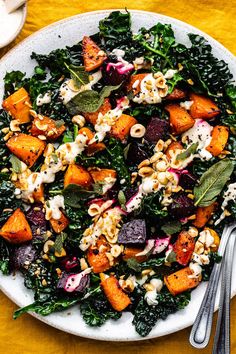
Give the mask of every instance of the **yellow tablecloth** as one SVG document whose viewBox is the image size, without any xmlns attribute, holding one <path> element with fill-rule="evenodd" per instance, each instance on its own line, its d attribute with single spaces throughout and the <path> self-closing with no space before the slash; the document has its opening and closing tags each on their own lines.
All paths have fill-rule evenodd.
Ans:
<svg viewBox="0 0 236 354">
<path fill-rule="evenodd" d="M 64 0 L 29 0 L 27 20 L 22 31 L 16 40 L 8 47 L 0 50 L 0 56 L 21 40 L 37 30 L 53 22 L 69 16 L 84 12 L 100 9 L 121 8 L 138 9 L 156 12 L 174 17 L 193 25 L 206 32 L 224 45 L 236 55 L 236 42 L 234 37 L 236 32 L 236 1 L 208 0 L 174 0 L 164 1 L 157 0 L 147 1 L 143 0 L 115 1 L 103 0 L 100 4 L 93 0 L 81 1 L 72 0 L 68 1 Z M 133 353 L 152 354 L 156 353 L 169 354 L 186 354 L 197 353 L 197 350 L 190 347 L 188 340 L 190 328 L 177 333 L 154 340 L 143 341 L 138 343 L 118 343 L 100 342 L 81 338 L 61 332 L 44 324 L 28 315 L 24 315 L 15 322 L 12 318 L 12 314 L 16 307 L 6 296 L 0 293 L 0 353 L 8 354 L 13 353 L 17 354 L 40 353 L 48 354 L 61 353 L 65 354 L 82 353 L 90 354 L 110 353 L 117 354 L 123 352 L 129 354 Z M 236 297 L 232 302 L 232 354 L 236 354 Z M 204 354 L 211 353 L 210 347 L 200 352 Z"/>
</svg>

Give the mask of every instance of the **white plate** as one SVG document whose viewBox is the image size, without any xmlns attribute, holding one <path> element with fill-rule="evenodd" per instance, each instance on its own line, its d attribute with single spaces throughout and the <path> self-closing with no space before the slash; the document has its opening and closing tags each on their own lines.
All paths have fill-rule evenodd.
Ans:
<svg viewBox="0 0 236 354">
<path fill-rule="evenodd" d="M 0 61 L 0 97 L 2 97 L 3 91 L 3 78 L 6 71 L 17 70 L 21 70 L 29 75 L 32 74 L 35 63 L 29 59 L 32 51 L 39 53 L 47 53 L 54 49 L 68 45 L 72 45 L 82 39 L 83 35 L 90 35 L 98 31 L 98 25 L 99 21 L 109 14 L 112 10 L 87 13 L 72 17 L 53 24 L 37 32 L 28 38 L 13 49 Z M 80 315 L 78 305 L 69 310 L 43 317 L 34 314 L 32 315 L 46 323 L 67 332 L 84 337 L 101 340 L 120 341 L 143 340 L 135 331 L 131 323 L 132 319 L 132 315 L 128 313 L 123 314 L 121 319 L 117 321 L 109 321 L 100 328 L 93 328 L 86 326 Z M 178 41 L 187 44 L 188 40 L 186 34 L 190 32 L 205 36 L 214 49 L 214 53 L 217 57 L 225 60 L 229 65 L 231 71 L 236 79 L 236 60 L 234 56 L 218 42 L 199 30 L 187 24 L 173 18 L 149 12 L 131 10 L 133 27 L 135 32 L 141 27 L 148 27 L 153 25 L 158 21 L 171 24 L 175 32 Z M 197 313 L 207 285 L 203 283 L 196 289 L 192 293 L 192 299 L 189 305 L 184 309 L 170 316 L 164 321 L 159 321 L 153 330 L 145 339 L 148 339 L 172 333 L 192 325 Z M 33 301 L 33 297 L 32 292 L 26 289 L 23 285 L 23 280 L 20 275 L 12 276 L 6 276 L 0 275 L 0 288 L 7 296 L 19 306 L 23 306 L 27 305 Z M 236 294 L 236 261 L 234 267 L 232 290 L 232 296 Z"/>
<path fill-rule="evenodd" d="M 4 5 L 1 0 L 0 7 L 0 9 L 3 23 L 1 24 L 0 37 L 0 48 L 4 47 L 13 41 L 17 36 L 21 30 L 25 22 L 27 13 L 27 5 L 26 3 L 18 9 L 13 12 L 9 14 L 7 12 L 3 7 Z"/>
</svg>

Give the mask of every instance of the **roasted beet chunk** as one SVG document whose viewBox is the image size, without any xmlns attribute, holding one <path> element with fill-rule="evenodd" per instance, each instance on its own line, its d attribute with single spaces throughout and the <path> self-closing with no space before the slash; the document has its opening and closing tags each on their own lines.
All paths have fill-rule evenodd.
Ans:
<svg viewBox="0 0 236 354">
<path fill-rule="evenodd" d="M 131 73 L 130 71 L 123 73 L 120 72 L 119 68 L 119 64 L 117 61 L 113 63 L 109 62 L 105 63 L 104 64 L 102 68 L 102 76 L 105 84 L 107 85 L 116 86 L 121 84 L 122 82 L 122 88 L 129 79 Z"/>
<path fill-rule="evenodd" d="M 25 244 L 15 249 L 12 259 L 13 259 L 13 262 L 14 268 L 18 270 L 18 269 L 27 268 L 34 260 L 36 256 L 36 251 L 33 247 L 32 244 Z"/>
<path fill-rule="evenodd" d="M 47 228 L 46 225 L 45 213 L 44 213 L 42 204 L 35 204 L 30 207 L 30 209 L 26 212 L 26 216 L 30 225 L 32 232 L 34 237 L 38 237 L 45 233 Z"/>
<path fill-rule="evenodd" d="M 172 203 L 168 208 L 168 210 L 170 214 L 173 218 L 181 219 L 189 216 L 194 214 L 196 210 L 195 205 L 194 207 L 194 202 L 192 199 L 188 198 L 186 194 L 184 193 L 179 193 L 173 198 L 173 202 Z"/>
<path fill-rule="evenodd" d="M 141 219 L 135 219 L 123 225 L 118 235 L 118 242 L 121 243 L 125 244 L 136 243 L 145 243 L 146 237 L 146 227 L 145 220 Z"/>
<path fill-rule="evenodd" d="M 90 283 L 90 278 L 88 274 L 83 274 L 83 272 L 81 272 L 77 274 L 67 273 L 62 273 L 62 275 L 57 284 L 57 288 L 60 289 L 64 290 L 67 292 L 84 292 L 87 287 L 89 287 Z"/>
<path fill-rule="evenodd" d="M 142 145 L 138 143 L 134 142 L 130 144 L 127 156 L 127 164 L 131 166 L 136 165 L 137 165 L 143 161 L 144 160 L 148 158 L 148 154 L 146 152 L 143 148 L 143 145 Z"/>
<path fill-rule="evenodd" d="M 161 140 L 166 140 L 169 129 L 169 125 L 168 121 L 155 117 L 153 117 L 147 126 L 146 133 L 144 137 L 148 142 L 152 143 L 156 143 L 158 140 L 163 139 Z"/>
<path fill-rule="evenodd" d="M 179 180 L 179 185 L 185 189 L 191 189 L 195 186 L 197 179 L 197 177 L 193 175 L 193 174 L 187 171 L 182 173 L 181 174 Z"/>
</svg>

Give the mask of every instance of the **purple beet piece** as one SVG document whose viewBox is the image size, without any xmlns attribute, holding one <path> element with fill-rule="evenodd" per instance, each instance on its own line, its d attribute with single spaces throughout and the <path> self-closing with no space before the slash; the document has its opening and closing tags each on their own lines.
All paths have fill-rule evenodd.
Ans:
<svg viewBox="0 0 236 354">
<path fill-rule="evenodd" d="M 137 165 L 143 161 L 144 160 L 148 158 L 148 156 L 147 152 L 143 149 L 143 145 L 135 142 L 134 142 L 130 144 L 127 155 L 127 164 L 131 166 Z"/>
<path fill-rule="evenodd" d="M 33 204 L 30 208 L 26 213 L 26 216 L 30 225 L 33 235 L 33 237 L 38 237 L 45 233 L 47 229 L 47 223 L 45 218 L 45 214 L 43 210 L 43 205 L 41 204 Z"/>
<path fill-rule="evenodd" d="M 192 189 L 195 185 L 197 181 L 197 177 L 195 176 L 191 173 L 186 170 L 186 172 L 184 171 L 180 174 L 179 181 L 179 185 L 185 189 Z"/>
<path fill-rule="evenodd" d="M 112 63 L 107 61 L 103 64 L 102 69 L 102 74 L 103 80 L 106 85 L 116 86 L 121 84 L 122 82 L 122 88 L 125 86 L 129 79 L 131 74 L 131 71 L 129 71 L 121 73 L 119 69 L 119 65 L 117 61 L 118 60 L 112 60 Z"/>
<path fill-rule="evenodd" d="M 127 202 L 138 193 L 138 187 L 129 187 L 131 188 L 127 188 L 124 192 L 126 199 Z"/>
<path fill-rule="evenodd" d="M 71 274 L 73 273 L 67 274 L 69 273 L 63 273 L 61 277 L 58 282 L 57 287 L 58 289 L 62 289 L 66 291 L 67 292 L 84 292 L 87 287 L 89 287 L 90 283 L 90 279 L 89 275 L 84 273 L 85 272 L 81 272 L 77 274 Z"/>
<path fill-rule="evenodd" d="M 180 219 L 187 217 L 194 214 L 196 210 L 196 207 L 194 206 L 194 202 L 192 199 L 188 198 L 186 194 L 184 193 L 178 193 L 173 199 L 173 201 L 171 205 L 169 205 L 168 209 L 170 216 L 179 220 Z"/>
<path fill-rule="evenodd" d="M 15 249 L 15 250 L 12 257 L 14 269 L 18 270 L 19 269 L 24 268 L 28 269 L 27 268 L 34 260 L 36 256 L 36 251 L 33 247 L 32 244 L 25 244 Z"/>
<path fill-rule="evenodd" d="M 66 257 L 66 258 L 62 260 L 62 265 L 67 272 L 71 271 L 73 271 L 71 270 L 76 271 L 75 268 L 79 268 L 80 266 L 80 262 L 78 258 L 74 256 L 75 257 Z"/>
<path fill-rule="evenodd" d="M 145 136 L 144 135 L 145 140 L 146 140 L 151 143 L 156 143 L 158 140 L 163 139 L 161 140 L 166 140 L 169 129 L 169 122 L 163 119 L 157 118 L 158 117 L 153 117 L 147 126 Z"/>
<path fill-rule="evenodd" d="M 130 244 L 136 243 L 141 244 L 145 243 L 146 239 L 146 227 L 145 220 L 141 219 L 135 219 L 125 224 L 124 223 L 118 235 L 118 242 L 124 244 Z"/>
</svg>

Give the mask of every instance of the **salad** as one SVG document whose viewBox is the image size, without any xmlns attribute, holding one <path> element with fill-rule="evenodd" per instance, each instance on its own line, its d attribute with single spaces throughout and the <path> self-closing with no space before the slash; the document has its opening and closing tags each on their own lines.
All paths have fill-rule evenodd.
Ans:
<svg viewBox="0 0 236 354">
<path fill-rule="evenodd" d="M 5 94 L 0 112 L 0 237 L 0 269 L 4 275 L 20 270 L 26 287 L 34 292 L 35 302 L 14 312 L 14 319 L 26 312 L 31 311 L 44 316 L 76 305 L 87 325 L 100 327 L 107 319 L 118 320 L 125 310 L 133 314 L 133 325 L 140 336 L 147 336 L 158 321 L 187 306 L 191 297 L 191 291 L 209 278 L 214 263 L 220 261 L 217 251 L 223 226 L 236 218 L 236 189 L 235 166 L 236 136 L 236 90 L 227 63 L 214 57 L 211 47 L 204 38 L 194 34 L 189 34 L 190 46 L 177 43 L 171 25 L 159 23 L 150 28 L 142 28 L 136 33 L 131 32 L 131 13 L 115 11 L 99 22 L 99 32 L 91 36 L 85 35 L 82 40 L 73 46 L 55 50 L 48 54 L 31 53 L 36 66 L 31 78 L 19 71 L 8 72 L 5 76 Z"/>
</svg>

